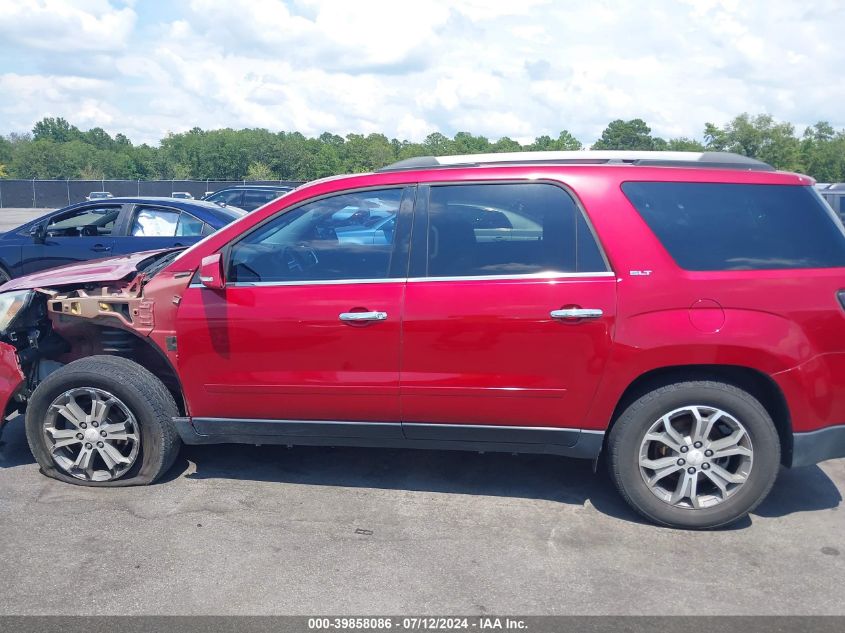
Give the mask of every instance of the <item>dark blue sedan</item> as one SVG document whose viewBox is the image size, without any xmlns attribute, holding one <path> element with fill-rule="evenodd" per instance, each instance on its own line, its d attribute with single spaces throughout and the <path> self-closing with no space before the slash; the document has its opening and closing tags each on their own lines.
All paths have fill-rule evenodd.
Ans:
<svg viewBox="0 0 845 633">
<path fill-rule="evenodd" d="M 0 236 L 0 283 L 17 276 L 80 261 L 105 257 L 111 255 L 190 245 L 245 214 L 241 209 L 202 201 L 165 198 L 126 197 L 83 202 L 63 208 L 31 221 Z"/>
</svg>

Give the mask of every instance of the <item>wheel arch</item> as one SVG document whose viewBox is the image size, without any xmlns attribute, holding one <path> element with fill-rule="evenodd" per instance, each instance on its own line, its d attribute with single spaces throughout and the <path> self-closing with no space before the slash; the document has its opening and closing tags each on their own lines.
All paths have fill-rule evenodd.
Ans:
<svg viewBox="0 0 845 633">
<path fill-rule="evenodd" d="M 101 332 L 111 330 L 118 330 L 131 336 L 136 346 L 131 350 L 125 353 L 118 353 L 112 352 L 111 355 L 124 357 L 140 365 L 149 371 L 162 382 L 174 398 L 180 415 L 188 415 L 187 402 L 181 380 L 178 373 L 170 360 L 160 347 L 148 336 L 142 335 L 132 329 L 117 327 L 103 323 L 91 323 Z"/>
<path fill-rule="evenodd" d="M 748 392 L 760 402 L 770 415 L 775 425 L 781 445 L 781 463 L 786 466 L 791 465 L 793 444 L 791 416 L 786 399 L 780 387 L 770 376 L 758 370 L 746 366 L 711 364 L 692 364 L 657 368 L 648 371 L 635 378 L 622 393 L 615 406 L 605 436 L 605 443 L 618 419 L 628 406 L 647 393 L 661 387 L 681 382 L 704 380 L 726 383 Z"/>
</svg>

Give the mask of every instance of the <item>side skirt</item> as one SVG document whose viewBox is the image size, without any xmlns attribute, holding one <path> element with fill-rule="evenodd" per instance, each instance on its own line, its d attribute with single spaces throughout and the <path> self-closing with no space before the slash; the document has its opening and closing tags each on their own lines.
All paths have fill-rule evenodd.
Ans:
<svg viewBox="0 0 845 633">
<path fill-rule="evenodd" d="M 407 423 L 391 422 L 365 422 L 195 418 L 173 418 L 177 429 L 184 443 L 190 445 L 227 443 L 404 448 L 551 454 L 577 458 L 594 459 L 600 454 L 604 437 L 604 431 L 543 427 Z"/>
</svg>

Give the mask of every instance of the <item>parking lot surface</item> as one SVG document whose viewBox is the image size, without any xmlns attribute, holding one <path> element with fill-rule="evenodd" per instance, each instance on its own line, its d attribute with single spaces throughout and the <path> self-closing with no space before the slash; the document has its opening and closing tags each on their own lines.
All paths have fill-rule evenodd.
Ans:
<svg viewBox="0 0 845 633">
<path fill-rule="evenodd" d="M 643 523 L 620 500 L 603 470 L 594 476 L 590 462 L 547 456 L 345 448 L 225 446 L 186 447 L 165 480 L 151 487 L 96 490 L 57 482 L 40 475 L 27 447 L 20 418 L 7 427 L 0 450 L 0 611 L 4 614 L 455 614 L 845 614 L 845 516 L 840 508 L 845 487 L 845 459 L 781 474 L 772 494 L 749 519 L 728 530 L 694 533 L 659 528 Z"/>
<path fill-rule="evenodd" d="M 0 232 L 4 232 L 9 230 L 47 213 L 53 209 L 33 209 L 11 208 L 2 208 L 0 211 Z"/>
</svg>

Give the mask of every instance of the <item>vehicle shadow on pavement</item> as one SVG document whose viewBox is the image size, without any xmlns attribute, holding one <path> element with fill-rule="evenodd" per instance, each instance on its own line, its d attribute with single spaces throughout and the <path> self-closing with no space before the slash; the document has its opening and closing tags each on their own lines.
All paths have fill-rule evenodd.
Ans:
<svg viewBox="0 0 845 633">
<path fill-rule="evenodd" d="M 179 463 L 168 474 L 168 478 L 257 480 L 296 484 L 387 489 L 535 499 L 582 506 L 588 502 L 601 513 L 623 520 L 641 523 L 646 522 L 622 501 L 602 462 L 594 474 L 592 462 L 546 455 L 521 455 L 448 451 L 297 446 L 290 449 L 278 446 L 227 445 L 223 446 L 189 446 L 183 448 Z M 773 491 L 753 514 L 773 518 L 800 512 L 836 508 L 843 499 L 836 485 L 817 465 L 795 470 L 782 469 Z M 752 524 L 749 518 L 727 529 L 741 529 Z M 187 473 L 188 461 L 194 464 L 195 472 Z"/>
<path fill-rule="evenodd" d="M 184 446 L 174 466 L 160 482 L 166 485 L 177 485 L 181 479 L 221 479 L 360 488 L 369 488 L 534 499 L 581 506 L 589 503 L 599 512 L 622 520 L 640 523 L 646 522 L 629 508 L 618 494 L 602 462 L 594 474 L 592 461 L 545 455 L 418 450 L 299 446 L 289 449 L 282 446 L 214 445 L 210 446 Z M 796 513 L 834 508 L 842 502 L 842 494 L 830 478 L 818 465 L 792 470 L 782 469 L 771 493 L 753 514 L 774 519 Z M 0 441 L 0 471 L 35 463 L 24 435 L 23 420 L 21 416 L 9 422 Z M 751 524 L 751 519 L 745 519 L 727 529 L 741 529 Z"/>
<path fill-rule="evenodd" d="M 32 455 L 27 442 L 24 429 L 23 416 L 19 415 L 6 422 L 0 440 L 0 470 L 28 464 L 36 463 Z"/>
</svg>

